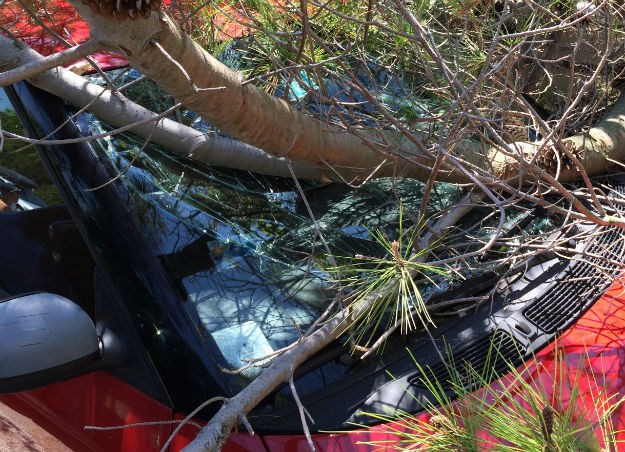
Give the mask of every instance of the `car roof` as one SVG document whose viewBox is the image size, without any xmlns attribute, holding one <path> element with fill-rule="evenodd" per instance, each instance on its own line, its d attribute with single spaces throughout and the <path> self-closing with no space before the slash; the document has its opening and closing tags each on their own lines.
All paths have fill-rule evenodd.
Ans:
<svg viewBox="0 0 625 452">
<path fill-rule="evenodd" d="M 69 47 L 63 41 L 71 45 L 78 45 L 88 41 L 90 34 L 90 29 L 87 23 L 83 20 L 70 3 L 63 0 L 54 0 L 46 3 L 45 9 L 41 10 L 33 6 L 32 10 L 37 12 L 36 17 L 24 9 L 18 0 L 8 0 L 0 5 L 0 27 L 11 31 L 14 37 L 24 42 L 42 55 L 47 56 L 63 50 Z M 211 16 L 213 24 L 219 29 L 218 37 L 219 41 L 241 37 L 248 33 L 249 29 L 246 25 L 241 14 L 226 6 Z M 91 56 L 102 70 L 108 70 L 122 67 L 128 65 L 128 59 L 109 51 L 102 51 Z M 84 59 L 66 66 L 80 74 L 95 71 L 89 63 Z M 175 16 L 180 16 L 184 13 L 179 11 L 169 11 Z M 166 0 L 162 2 L 166 7 L 171 4 L 170 0 Z"/>
</svg>

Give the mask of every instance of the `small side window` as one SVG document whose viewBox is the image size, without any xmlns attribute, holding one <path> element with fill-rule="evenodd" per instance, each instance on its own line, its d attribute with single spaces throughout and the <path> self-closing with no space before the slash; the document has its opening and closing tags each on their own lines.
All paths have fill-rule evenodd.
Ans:
<svg viewBox="0 0 625 452">
<path fill-rule="evenodd" d="M 0 89 L 0 130 L 2 138 L 0 142 L 0 211 L 14 210 L 28 210 L 49 205 L 61 204 L 61 198 L 59 193 L 46 172 L 34 148 L 15 136 L 25 136 L 26 134 L 23 127 L 4 90 Z"/>
</svg>

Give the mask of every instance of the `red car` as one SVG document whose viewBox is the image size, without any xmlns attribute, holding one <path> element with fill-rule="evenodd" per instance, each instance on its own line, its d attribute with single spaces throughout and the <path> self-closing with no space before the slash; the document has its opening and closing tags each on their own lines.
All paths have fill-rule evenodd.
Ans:
<svg viewBox="0 0 625 452">
<path fill-rule="evenodd" d="M 320 228 L 336 256 L 379 255 L 384 252 L 369 231 L 396 232 L 399 215 L 397 203 L 388 202 L 391 193 L 402 198 L 404 206 L 419 206 L 420 184 L 414 181 L 375 180 L 357 190 L 340 184 L 307 183 L 302 189 L 319 224 L 311 224 L 306 205 L 291 180 L 214 167 L 179 158 L 129 135 L 114 135 L 83 143 L 36 145 L 38 155 L 63 200 L 60 205 L 0 212 L 0 374 L 1 400 L 28 416 L 76 451 L 156 451 L 162 448 L 178 421 L 207 398 L 234 395 L 261 371 L 255 367 L 236 375 L 222 371 L 267 355 L 299 338 L 297 333 L 313 323 L 331 296 L 327 274 L 316 264 L 321 257 L 316 228 Z M 426 333 L 390 338 L 382 353 L 360 361 L 340 342 L 325 348 L 297 370 L 295 381 L 299 396 L 315 422 L 313 438 L 320 451 L 374 450 L 368 442 L 396 441 L 395 429 L 407 426 L 383 424 L 351 433 L 326 433 L 354 429 L 354 425 L 373 425 L 391 410 L 420 413 L 433 397 L 414 361 L 434 375 L 450 398 L 454 393 L 451 380 L 466 377 L 466 366 L 505 378 L 511 364 L 523 366 L 527 380 L 544 389 L 545 400 L 558 400 L 554 406 L 567 406 L 575 390 L 580 420 L 597 423 L 596 398 L 624 394 L 625 293 L 621 283 L 623 231 L 582 224 L 555 233 L 559 219 L 540 208 L 520 206 L 508 231 L 546 240 L 564 239 L 560 251 L 537 252 L 501 273 L 488 264 L 495 256 L 477 257 L 465 279 L 445 279 L 425 291 L 429 303 L 440 316 L 432 338 Z M 90 136 L 110 129 L 91 114 L 76 112 L 62 101 L 23 82 L 6 89 L 0 96 L 3 129 L 21 124 L 30 136 L 60 139 Z M 288 385 L 273 392 L 248 417 L 257 434 L 234 432 L 224 450 L 291 451 L 308 449 L 295 401 Z M 172 105 L 172 99 L 145 80 L 125 94 L 158 109 Z M 625 195 L 625 174 L 611 174 L 600 178 L 613 200 Z M 468 311 L 447 312 L 444 300 L 483 297 L 484 302 Z M 464 220 L 461 226 L 489 228 L 487 207 Z M 171 443 L 169 451 L 179 451 L 198 431 L 189 425 Z M 443 206 L 460 190 L 448 184 L 430 204 Z M 177 118 L 201 130 L 213 129 L 187 110 Z M 141 77 L 136 71 L 117 70 L 115 80 L 120 86 Z M 621 406 L 611 414 L 614 431 L 625 429 Z M 219 406 L 210 405 L 195 417 L 202 423 L 209 419 Z M 446 361 L 450 353 L 460 365 L 456 376 Z M 467 388 L 478 390 L 467 378 Z"/>
</svg>

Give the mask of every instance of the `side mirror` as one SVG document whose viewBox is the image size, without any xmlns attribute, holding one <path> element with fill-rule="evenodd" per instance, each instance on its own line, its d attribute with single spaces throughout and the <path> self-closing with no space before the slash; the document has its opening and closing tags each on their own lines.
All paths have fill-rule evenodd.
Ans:
<svg viewBox="0 0 625 452">
<path fill-rule="evenodd" d="M 77 305 L 64 297 L 49 293 L 34 293 L 0 301 L 0 393 L 15 392 L 47 385 L 90 369 L 100 356 L 100 344 L 95 326 L 89 316 Z"/>
</svg>

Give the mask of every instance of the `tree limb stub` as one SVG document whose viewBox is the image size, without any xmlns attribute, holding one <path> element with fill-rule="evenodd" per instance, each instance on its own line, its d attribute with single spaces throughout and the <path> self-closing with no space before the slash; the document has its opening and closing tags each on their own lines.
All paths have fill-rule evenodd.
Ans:
<svg viewBox="0 0 625 452">
<path fill-rule="evenodd" d="M 620 97 L 607 114 L 595 125 L 586 132 L 575 135 L 555 143 L 545 143 L 541 141 L 533 143 L 518 142 L 511 145 L 517 149 L 519 155 L 525 155 L 527 160 L 536 159 L 538 172 L 543 171 L 552 176 L 557 176 L 558 181 L 565 182 L 577 179 L 580 173 L 579 169 L 566 154 L 569 153 L 576 158 L 588 174 L 596 174 L 609 168 L 613 161 L 620 162 L 625 162 L 625 92 Z M 519 173 L 519 162 L 517 158 L 495 150 L 490 150 L 495 162 L 494 168 L 505 169 L 503 175 L 513 177 Z"/>
</svg>

